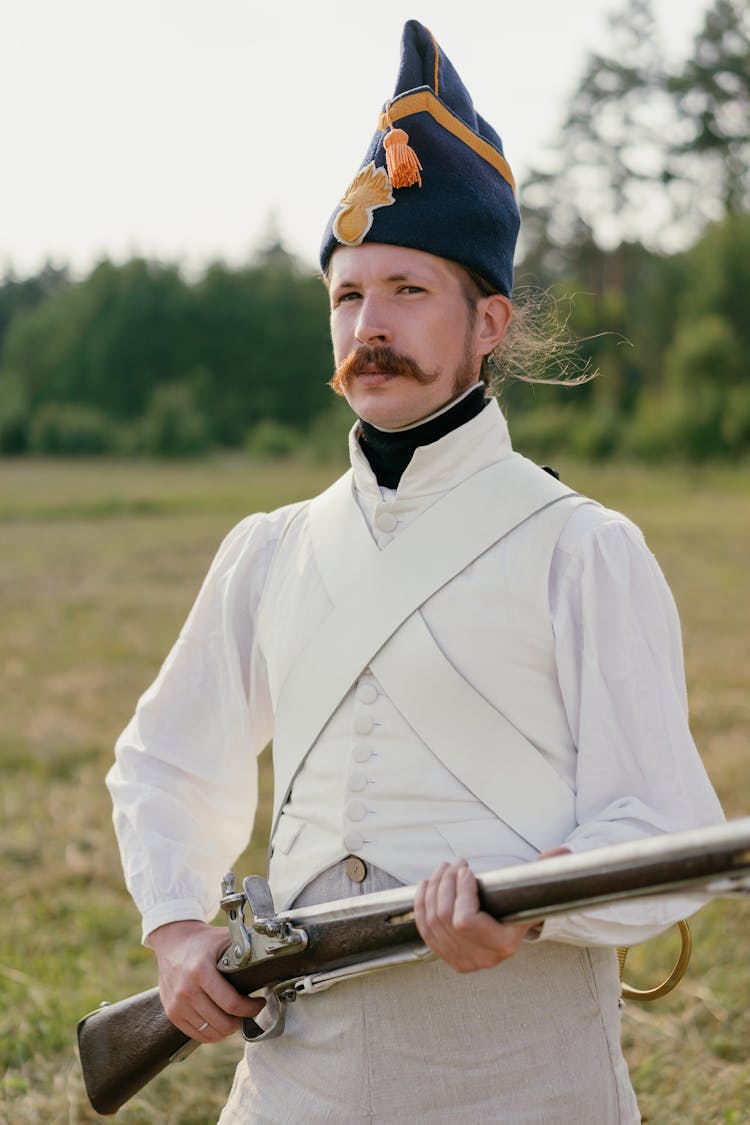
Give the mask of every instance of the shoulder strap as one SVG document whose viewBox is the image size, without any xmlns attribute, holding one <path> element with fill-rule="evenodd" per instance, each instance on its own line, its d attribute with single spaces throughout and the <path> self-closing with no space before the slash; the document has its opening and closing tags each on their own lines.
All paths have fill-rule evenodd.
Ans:
<svg viewBox="0 0 750 1125">
<path fill-rule="evenodd" d="M 485 805 L 538 851 L 558 845 L 570 834 L 576 823 L 575 794 L 533 743 L 490 702 L 453 666 L 429 631 L 419 611 L 411 615 L 369 664 L 390 699 L 439 760 Z M 404 650 L 409 652 L 410 666 L 419 668 L 419 676 L 404 675 Z"/>
<path fill-rule="evenodd" d="M 346 474 L 310 505 L 309 514 L 314 553 L 324 575 L 334 553 L 339 575 L 345 560 L 344 592 L 330 591 L 337 599 L 333 609 L 290 670 L 277 699 L 274 741 L 276 781 L 275 817 L 282 808 L 297 770 L 328 720 L 358 676 L 401 625 L 428 598 L 503 537 L 537 512 L 575 494 L 550 476 L 516 455 L 486 468 L 440 498 L 381 552 L 374 543 L 353 495 L 351 474 Z"/>
</svg>

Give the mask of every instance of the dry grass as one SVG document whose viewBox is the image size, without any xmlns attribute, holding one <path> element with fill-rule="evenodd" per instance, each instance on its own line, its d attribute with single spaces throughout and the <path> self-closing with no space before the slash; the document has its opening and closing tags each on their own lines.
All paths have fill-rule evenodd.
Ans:
<svg viewBox="0 0 750 1125">
<path fill-rule="evenodd" d="M 74 1054 L 75 1023 L 82 1013 L 100 1003 L 150 986 L 154 981 L 151 955 L 139 947 L 138 919 L 123 888 L 103 782 L 114 740 L 175 636 L 221 535 L 245 513 L 319 491 L 333 472 L 299 465 L 264 467 L 227 459 L 185 466 L 18 462 L 1 465 L 0 640 L 3 691 L 0 742 L 4 906 L 0 927 L 0 1046 L 4 1071 L 0 1121 L 15 1125 L 95 1121 L 81 1095 Z M 750 723 L 748 643 L 750 632 L 747 561 L 750 556 L 750 481 L 743 471 L 654 472 L 631 468 L 587 469 L 564 465 L 569 482 L 630 513 L 643 527 L 669 578 L 683 616 L 694 730 L 711 775 L 731 816 L 750 811 L 750 783 L 746 763 Z M 745 959 L 748 904 L 716 903 L 699 914 L 694 925 L 697 949 L 689 976 L 677 992 L 650 1009 L 630 1003 L 625 1012 L 625 1040 L 645 1118 L 654 1125 L 750 1122 L 750 972 Z M 202 1125 L 216 1118 L 240 1047 L 232 1044 L 201 1052 L 159 1079 L 117 1116 L 118 1122 Z M 241 872 L 263 869 L 265 814 L 248 852 L 236 865 Z M 640 974 L 655 952 L 633 956 L 631 973 Z"/>
</svg>

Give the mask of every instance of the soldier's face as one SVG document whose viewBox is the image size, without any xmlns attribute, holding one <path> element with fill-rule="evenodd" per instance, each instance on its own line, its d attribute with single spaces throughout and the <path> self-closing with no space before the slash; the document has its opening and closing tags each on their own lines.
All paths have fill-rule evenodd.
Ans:
<svg viewBox="0 0 750 1125">
<path fill-rule="evenodd" d="M 463 271 L 454 263 L 421 251 L 373 243 L 355 247 L 341 247 L 333 253 L 328 280 L 331 304 L 331 331 L 337 372 L 333 388 L 342 393 L 358 416 L 377 426 L 391 429 L 409 425 L 435 412 L 478 380 L 482 356 L 491 349 L 483 298 L 474 310 L 467 299 Z M 489 298 L 502 303 L 505 298 Z"/>
</svg>

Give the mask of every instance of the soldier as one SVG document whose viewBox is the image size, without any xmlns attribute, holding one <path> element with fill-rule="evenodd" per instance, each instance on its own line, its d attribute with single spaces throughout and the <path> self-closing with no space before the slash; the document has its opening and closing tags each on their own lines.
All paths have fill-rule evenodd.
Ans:
<svg viewBox="0 0 750 1125">
<path fill-rule="evenodd" d="M 647 939 L 695 907 L 674 899 L 611 906 L 548 920 L 541 927 L 505 926 L 479 911 L 474 873 L 560 850 L 577 851 L 719 821 L 722 813 L 689 734 L 678 619 L 662 574 L 637 529 L 623 517 L 579 496 L 513 451 L 503 415 L 484 383 L 487 365 L 510 323 L 513 257 L 519 219 L 512 175 L 498 135 L 477 113 L 460 78 L 427 29 L 412 21 L 405 26 L 399 79 L 362 164 L 328 224 L 320 258 L 330 295 L 336 389 L 358 416 L 350 435 L 351 471 L 319 498 L 244 520 L 224 541 L 174 649 L 120 739 L 109 779 L 127 882 L 143 915 L 144 938 L 158 956 L 163 1003 L 173 1023 L 201 1043 L 222 1040 L 263 1002 L 239 997 L 214 967 L 227 933 L 211 926 L 221 876 L 248 842 L 256 795 L 256 757 L 274 736 L 275 805 L 269 878 L 277 909 L 419 882 L 416 912 L 420 933 L 440 959 L 343 984 L 291 1006 L 284 1036 L 247 1047 L 221 1122 L 408 1122 L 629 1123 L 641 1120 L 620 1045 L 619 981 L 614 947 Z"/>
</svg>

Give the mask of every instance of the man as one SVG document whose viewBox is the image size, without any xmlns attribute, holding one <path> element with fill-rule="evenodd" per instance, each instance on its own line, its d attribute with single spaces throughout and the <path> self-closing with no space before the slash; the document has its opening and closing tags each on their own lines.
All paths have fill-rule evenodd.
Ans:
<svg viewBox="0 0 750 1125">
<path fill-rule="evenodd" d="M 695 907 L 683 901 L 632 903 L 547 921 L 540 929 L 503 925 L 479 911 L 473 873 L 559 850 L 576 851 L 717 821 L 722 815 L 688 732 L 678 621 L 667 587 L 639 532 L 627 520 L 576 495 L 513 452 L 497 402 L 487 399 L 479 372 L 508 329 L 518 209 L 499 136 L 477 114 L 459 76 L 425 27 L 406 24 L 398 84 L 363 162 L 328 226 L 320 258 L 330 292 L 336 387 L 359 417 L 350 437 L 352 472 L 317 499 L 245 520 L 224 542 L 174 649 L 120 740 L 109 780 L 128 884 L 144 916 L 144 937 L 158 956 L 163 1002 L 172 1021 L 199 1042 L 217 1042 L 262 1004 L 237 995 L 214 967 L 227 932 L 207 925 L 217 907 L 219 878 L 248 841 L 256 793 L 256 756 L 273 735 L 276 794 L 269 877 L 278 909 L 416 882 L 418 928 L 440 960 L 344 984 L 291 1006 L 285 1035 L 247 1048 L 221 1122 L 436 1122 L 454 1120 L 603 1125 L 640 1120 L 620 1048 L 616 946 L 646 939 Z"/>
</svg>

